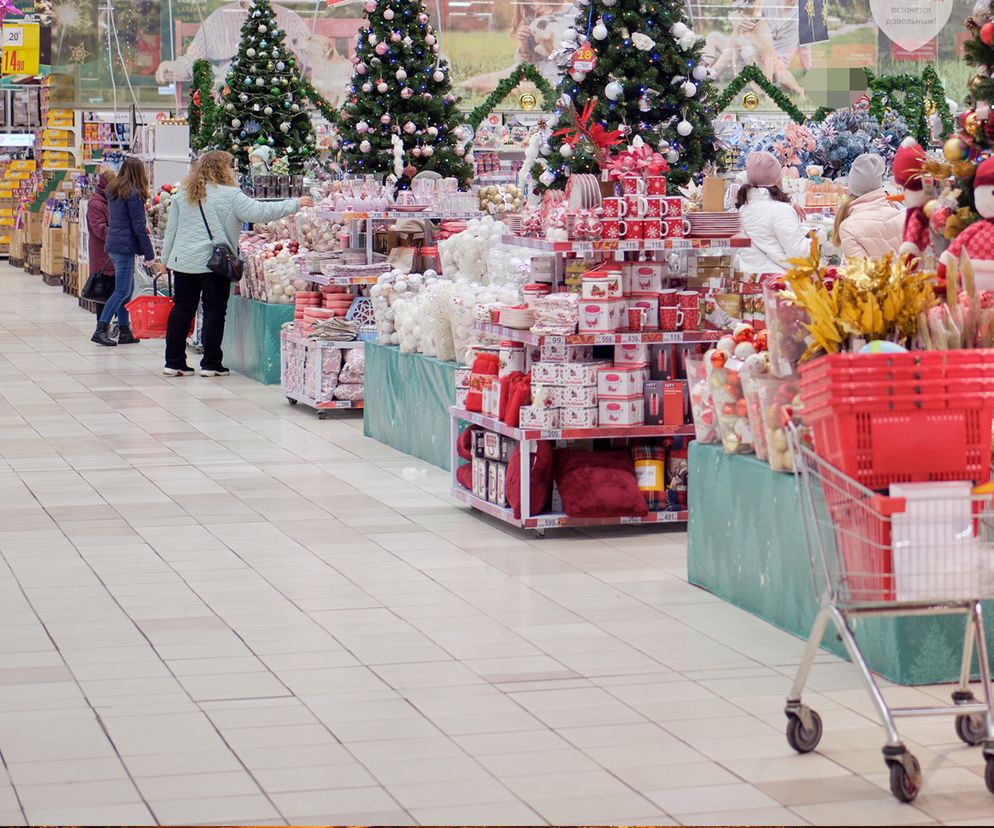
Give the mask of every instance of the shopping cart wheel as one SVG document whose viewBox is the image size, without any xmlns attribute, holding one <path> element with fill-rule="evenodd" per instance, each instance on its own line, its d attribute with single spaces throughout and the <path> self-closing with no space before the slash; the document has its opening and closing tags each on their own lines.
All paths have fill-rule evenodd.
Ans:
<svg viewBox="0 0 994 828">
<path fill-rule="evenodd" d="M 823 726 L 819 715 L 814 711 L 804 707 L 803 709 L 810 722 L 809 726 L 805 726 L 798 708 L 787 711 L 788 724 L 786 731 L 787 740 L 791 748 L 799 753 L 806 753 L 815 749 L 819 743 L 823 732 Z"/>
<path fill-rule="evenodd" d="M 534 529 L 534 535 L 536 539 L 543 539 L 546 535 L 546 529 Z"/>
<path fill-rule="evenodd" d="M 901 802 L 910 803 L 916 798 L 920 790 L 922 779 L 919 761 L 911 754 L 906 752 L 899 758 L 887 760 L 890 772 L 890 786 L 892 794 Z"/>
<path fill-rule="evenodd" d="M 986 755 L 985 780 L 988 790 L 992 793 L 994 793 L 994 756 Z"/>
<path fill-rule="evenodd" d="M 987 731 L 985 717 L 983 714 L 962 714 L 955 717 L 955 729 L 958 737 L 965 743 L 969 745 L 978 745 L 985 741 L 987 737 Z"/>
<path fill-rule="evenodd" d="M 329 416 L 329 412 L 326 410 L 318 410 L 318 416 L 319 420 L 326 420 Z"/>
<path fill-rule="evenodd" d="M 298 400 L 295 399 L 290 397 L 286 397 L 287 401 L 291 406 L 294 406 L 298 404 Z"/>
</svg>

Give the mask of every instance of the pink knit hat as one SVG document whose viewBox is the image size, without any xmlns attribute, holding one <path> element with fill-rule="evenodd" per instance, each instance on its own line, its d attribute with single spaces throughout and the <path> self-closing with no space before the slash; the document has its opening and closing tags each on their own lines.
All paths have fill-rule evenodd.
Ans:
<svg viewBox="0 0 994 828">
<path fill-rule="evenodd" d="M 753 151 L 747 156 L 745 166 L 748 184 L 759 187 L 771 187 L 780 185 L 783 173 L 781 165 L 775 156 L 768 152 Z"/>
</svg>

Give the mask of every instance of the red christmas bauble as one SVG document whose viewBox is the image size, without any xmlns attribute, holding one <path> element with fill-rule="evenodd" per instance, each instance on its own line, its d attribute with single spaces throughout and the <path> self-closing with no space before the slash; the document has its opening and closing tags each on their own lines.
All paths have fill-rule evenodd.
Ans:
<svg viewBox="0 0 994 828">
<path fill-rule="evenodd" d="M 994 22 L 989 21 L 980 27 L 980 39 L 984 44 L 989 46 L 994 44 Z"/>
<path fill-rule="evenodd" d="M 417 168 L 412 165 L 408 165 L 404 170 L 404 175 L 412 179 L 417 172 Z"/>
</svg>

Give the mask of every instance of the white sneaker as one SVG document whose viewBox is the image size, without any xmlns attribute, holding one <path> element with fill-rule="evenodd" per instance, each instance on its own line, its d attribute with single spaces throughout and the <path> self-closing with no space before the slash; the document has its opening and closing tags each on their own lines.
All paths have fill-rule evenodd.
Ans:
<svg viewBox="0 0 994 828">
<path fill-rule="evenodd" d="M 215 369 L 202 369 L 198 372 L 201 377 L 223 377 L 227 376 L 231 373 L 227 368 Z"/>
<path fill-rule="evenodd" d="M 180 369 L 165 367 L 161 370 L 164 376 L 171 377 L 192 376 L 194 373 L 193 369 L 188 368 Z"/>
</svg>

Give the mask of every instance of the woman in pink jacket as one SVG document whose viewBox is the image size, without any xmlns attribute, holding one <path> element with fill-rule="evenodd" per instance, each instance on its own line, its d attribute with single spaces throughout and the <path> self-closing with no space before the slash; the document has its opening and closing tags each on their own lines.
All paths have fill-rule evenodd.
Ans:
<svg viewBox="0 0 994 828">
<path fill-rule="evenodd" d="M 880 258 L 889 252 L 896 253 L 901 244 L 904 224 L 904 210 L 889 199 L 883 187 L 885 163 L 881 156 L 870 154 L 862 154 L 853 161 L 848 178 L 848 197 L 839 206 L 835 219 L 834 242 L 840 248 L 844 258 Z"/>
</svg>

